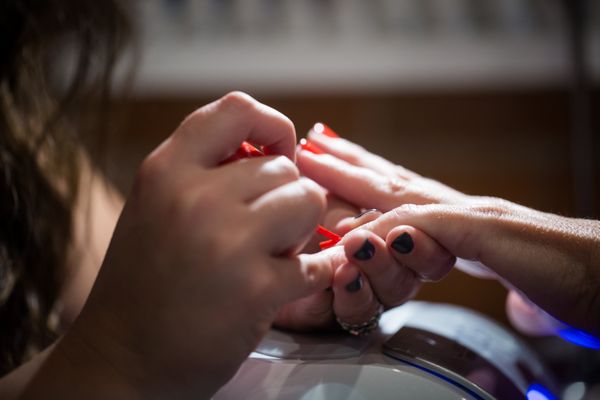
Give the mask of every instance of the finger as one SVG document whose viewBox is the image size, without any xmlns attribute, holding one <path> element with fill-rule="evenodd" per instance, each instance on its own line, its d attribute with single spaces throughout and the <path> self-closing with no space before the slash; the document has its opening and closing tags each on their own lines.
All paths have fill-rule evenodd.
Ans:
<svg viewBox="0 0 600 400">
<path fill-rule="evenodd" d="M 506 312 L 509 319 L 513 326 L 523 333 L 534 336 L 544 336 L 557 334 L 556 333 L 565 326 L 515 291 L 511 290 L 507 295 L 506 304 Z"/>
<path fill-rule="evenodd" d="M 267 156 L 266 157 L 238 160 L 240 161 L 225 165 L 216 170 L 214 175 L 215 185 L 215 189 L 232 197 L 247 201 L 253 200 L 265 193 L 285 184 L 298 180 L 299 176 L 299 172 L 296 166 L 288 158 L 281 156 Z"/>
<path fill-rule="evenodd" d="M 396 179 L 385 176 L 366 168 L 355 166 L 330 155 L 316 155 L 304 150 L 300 150 L 297 155 L 297 163 L 300 170 L 304 175 L 312 179 L 327 189 L 351 203 L 367 209 L 374 208 L 387 211 L 405 202 L 415 202 L 419 199 L 406 190 L 406 182 L 401 179 Z"/>
<path fill-rule="evenodd" d="M 398 226 L 407 225 L 417 228 L 431 237 L 435 238 L 443 247 L 456 256 L 470 260 L 481 258 L 483 239 L 498 238 L 492 226 L 486 226 L 485 221 L 493 222 L 494 218 L 492 214 L 487 215 L 484 209 L 481 213 L 469 207 L 440 204 L 417 205 L 407 204 L 387 212 L 377 219 L 362 226 L 362 228 L 371 231 L 380 237 L 386 238 L 390 231 Z M 490 265 L 482 260 L 478 260 Z"/>
<path fill-rule="evenodd" d="M 333 298 L 333 292 L 330 290 L 320 290 L 313 294 L 284 305 L 278 311 L 277 316 L 273 322 L 273 326 L 296 331 L 310 331 L 328 329 L 334 328 L 336 326 L 332 308 Z"/>
<path fill-rule="evenodd" d="M 335 231 L 342 236 L 352 230 L 376 219 L 382 215 L 381 211 L 374 209 L 367 209 L 354 216 L 344 218 L 340 220 L 335 227 Z"/>
<path fill-rule="evenodd" d="M 362 147 L 348 140 L 338 137 L 332 137 L 324 134 L 320 124 L 316 124 L 309 132 L 308 136 L 309 140 L 315 144 L 325 152 L 356 166 L 364 167 L 385 175 L 392 177 L 396 177 L 399 175 L 405 178 L 419 176 L 413 172 L 398 166 L 383 158 L 368 151 Z"/>
<path fill-rule="evenodd" d="M 291 257 L 278 257 L 273 260 L 273 272 L 276 284 L 274 288 L 277 301 L 282 305 L 313 294 L 331 287 L 334 270 L 346 261 L 343 251 L 340 246 L 331 248 L 314 254 L 302 254 Z"/>
<path fill-rule="evenodd" d="M 334 295 L 333 304 L 333 310 L 339 320 L 349 324 L 360 324 L 365 322 L 372 318 L 377 312 L 379 307 L 379 302 L 373 292 L 368 281 L 357 267 L 346 262 L 335 271 L 332 287 Z"/>
<path fill-rule="evenodd" d="M 389 308 L 401 304 L 414 295 L 420 286 L 421 282 L 413 270 L 397 262 L 390 254 L 383 239 L 366 230 L 358 229 L 346 235 L 342 241 L 347 259 L 361 270 L 367 278 L 373 290 L 383 305 Z"/>
<path fill-rule="evenodd" d="M 276 255 L 286 252 L 294 252 L 302 247 L 312 236 L 325 210 L 325 193 L 317 184 L 305 178 L 300 179 L 278 187 L 264 194 L 250 204 L 250 210 L 253 218 L 258 221 L 259 237 L 267 238 L 264 242 L 267 251 Z"/>
<path fill-rule="evenodd" d="M 246 94 L 239 92 L 233 92 L 197 110 L 188 116 L 176 131 L 173 137 L 173 145 L 178 149 L 174 153 L 179 161 L 192 161 L 197 162 L 206 167 L 211 167 L 226 159 L 236 151 L 244 140 L 263 146 L 268 154 L 281 154 L 295 161 L 295 146 L 296 140 L 295 129 L 292 122 L 281 113 L 257 101 Z"/>
<path fill-rule="evenodd" d="M 327 211 L 323 219 L 321 224 L 325 227 L 339 234 L 336 227 L 339 221 L 357 215 L 358 211 L 356 207 L 341 199 L 333 193 L 329 192 L 327 194 Z"/>
<path fill-rule="evenodd" d="M 402 225 L 392 229 L 387 235 L 386 242 L 390 252 L 393 256 L 399 265 L 403 265 L 413 270 L 423 281 L 438 281 L 448 274 L 456 262 L 456 258 L 431 237 L 421 231 L 410 226 Z"/>
<path fill-rule="evenodd" d="M 598 329 L 596 321 L 590 321 L 581 304 L 598 292 L 584 292 L 582 296 L 578 279 L 584 280 L 581 269 L 564 250 L 564 233 L 569 219 L 557 217 L 550 219 L 544 214 L 514 206 L 509 202 L 497 200 L 488 204 L 478 204 L 470 206 L 458 206 L 438 204 L 420 205 L 406 205 L 390 211 L 362 228 L 370 230 L 380 237 L 386 237 L 388 232 L 397 226 L 408 225 L 417 228 L 436 240 L 439 244 L 457 257 L 479 261 L 529 297 L 535 303 L 568 323 L 593 332 Z"/>
</svg>

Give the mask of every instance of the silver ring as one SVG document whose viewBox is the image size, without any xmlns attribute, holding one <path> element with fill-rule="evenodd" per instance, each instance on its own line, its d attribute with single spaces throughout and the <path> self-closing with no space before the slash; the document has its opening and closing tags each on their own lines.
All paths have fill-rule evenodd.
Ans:
<svg viewBox="0 0 600 400">
<path fill-rule="evenodd" d="M 380 303 L 378 308 L 375 314 L 368 321 L 358 324 L 353 324 L 347 323 L 343 321 L 336 317 L 336 320 L 342 329 L 355 336 L 363 336 L 368 334 L 375 330 L 379 325 L 379 321 L 384 309 L 383 305 Z"/>
</svg>

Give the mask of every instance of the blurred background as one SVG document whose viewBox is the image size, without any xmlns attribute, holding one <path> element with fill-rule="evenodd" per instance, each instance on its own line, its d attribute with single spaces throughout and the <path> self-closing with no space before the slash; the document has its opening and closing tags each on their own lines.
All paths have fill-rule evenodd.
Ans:
<svg viewBox="0 0 600 400">
<path fill-rule="evenodd" d="M 137 3 L 134 15 L 140 31 L 137 49 L 133 49 L 122 66 L 120 81 L 128 95 L 118 98 L 114 112 L 119 122 L 109 140 L 110 173 L 125 193 L 140 160 L 172 131 L 189 112 L 231 90 L 243 90 L 286 114 L 295 122 L 299 138 L 318 120 L 326 123 L 343 136 L 399 164 L 471 194 L 498 196 L 535 208 L 565 215 L 598 217 L 600 177 L 598 142 L 600 122 L 600 1 L 522 0 L 148 0 Z M 467 305 L 507 325 L 504 310 L 505 290 L 496 282 L 481 282 L 455 271 L 443 282 L 425 285 L 418 298 Z M 133 80 L 127 72 L 133 63 Z"/>
</svg>

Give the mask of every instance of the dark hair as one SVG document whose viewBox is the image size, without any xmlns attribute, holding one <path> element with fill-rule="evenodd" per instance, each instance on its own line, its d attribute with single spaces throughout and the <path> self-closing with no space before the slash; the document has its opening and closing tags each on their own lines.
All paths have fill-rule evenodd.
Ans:
<svg viewBox="0 0 600 400">
<path fill-rule="evenodd" d="M 81 103 L 85 99 L 107 99 L 109 94 L 111 72 L 118 53 L 129 33 L 125 12 L 116 1 L 99 0 L 1 0 L 0 5 L 0 141 L 0 376 L 22 363 L 32 354 L 51 343 L 57 336 L 57 319 L 54 311 L 65 268 L 67 252 L 72 236 L 72 210 L 78 195 L 78 160 L 84 126 L 81 111 L 82 104 L 93 105 L 91 101 Z M 59 68 L 67 67 L 66 56 L 75 56 L 71 66 L 73 70 L 68 82 L 57 80 L 51 67 L 64 62 Z"/>
</svg>

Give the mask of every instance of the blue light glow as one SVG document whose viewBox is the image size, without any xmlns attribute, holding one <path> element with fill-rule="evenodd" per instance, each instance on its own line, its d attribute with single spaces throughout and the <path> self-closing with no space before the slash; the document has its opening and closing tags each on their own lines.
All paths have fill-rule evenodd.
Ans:
<svg viewBox="0 0 600 400">
<path fill-rule="evenodd" d="M 567 327 L 569 328 L 561 329 L 557 334 L 563 339 L 574 344 L 584 347 L 596 350 L 600 350 L 600 339 L 592 335 L 580 330 L 571 327 Z"/>
<path fill-rule="evenodd" d="M 526 396 L 527 400 L 556 400 L 556 398 L 547 388 L 542 385 L 537 383 L 533 383 L 528 388 Z"/>
</svg>

